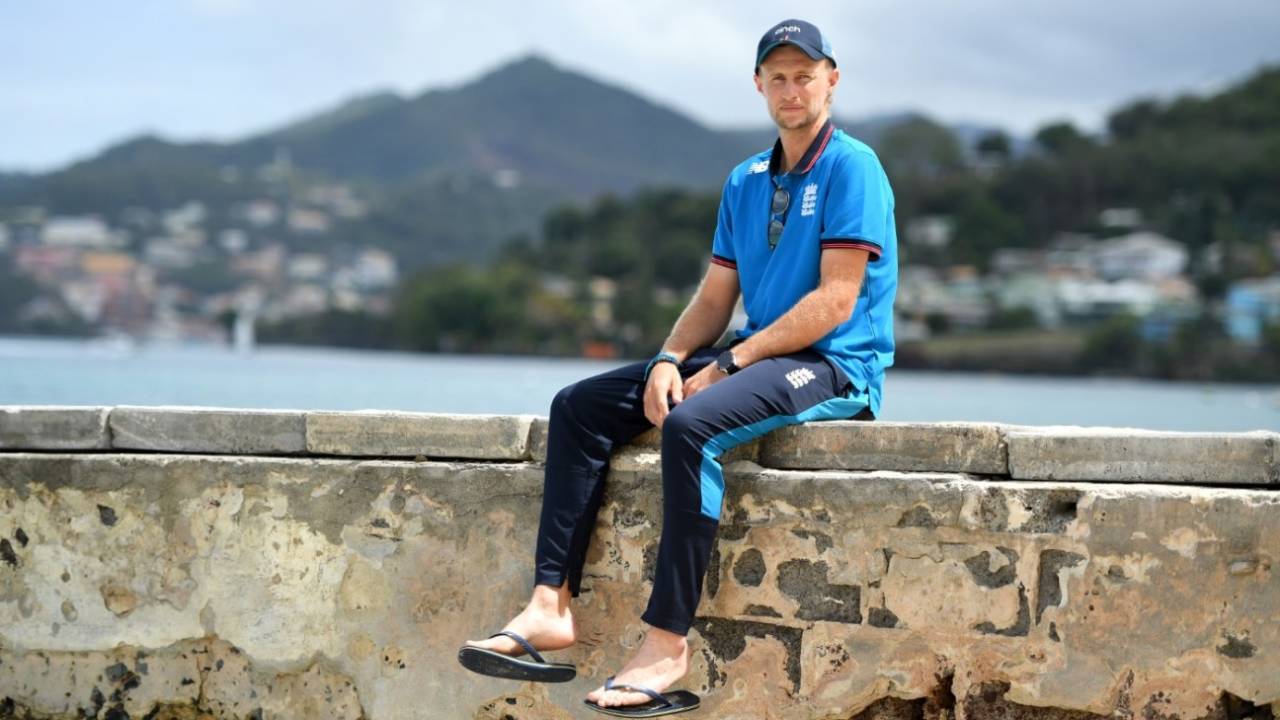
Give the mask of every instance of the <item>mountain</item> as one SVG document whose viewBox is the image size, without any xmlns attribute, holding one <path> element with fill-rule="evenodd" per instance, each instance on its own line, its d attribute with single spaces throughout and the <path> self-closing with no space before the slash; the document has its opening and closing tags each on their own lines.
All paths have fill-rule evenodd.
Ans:
<svg viewBox="0 0 1280 720">
<path fill-rule="evenodd" d="M 169 144 L 157 138 L 138 138 L 107 150 L 79 168 L 127 167 L 140 158 L 161 164 L 182 165 L 192 161 L 251 168 L 267 163 L 285 150 L 294 166 L 336 178 L 398 183 L 425 174 L 448 172 L 483 175 L 512 170 L 524 181 L 563 188 L 576 197 L 590 197 L 604 192 L 625 193 L 645 185 L 701 186 L 719 182 L 723 172 L 744 154 L 739 141 L 629 92 L 530 56 L 503 66 L 460 88 L 428 91 L 408 100 L 386 91 L 362 97 L 302 121 L 231 144 Z"/>
<path fill-rule="evenodd" d="M 392 249 L 408 267 L 457 260 L 481 260 L 512 235 L 536 235 L 543 215 L 555 205 L 659 185 L 716 190 L 728 169 L 749 154 L 768 147 L 776 135 L 769 127 L 727 132 L 711 129 L 665 106 L 535 56 L 525 56 L 458 87 L 427 90 L 409 98 L 390 91 L 370 92 L 291 123 L 232 142 L 175 142 L 153 135 L 134 137 L 56 172 L 31 176 L 0 176 L 0 206 L 41 205 L 56 214 L 97 213 L 111 218 L 127 207 L 165 209 L 198 199 L 218 212 L 255 197 L 281 197 L 280 163 L 293 180 L 334 180 L 356 185 L 373 210 L 366 220 L 342 223 L 335 231 L 335 241 L 376 244 Z M 839 125 L 869 142 L 908 116 L 891 114 Z"/>
<path fill-rule="evenodd" d="M 383 93 L 343 107 L 324 116 L 248 140 L 236 152 L 242 162 L 260 162 L 280 147 L 287 149 L 294 164 L 337 177 L 403 181 L 425 172 L 453 171 L 484 174 L 512 171 L 524 181 L 562 188 L 583 198 L 606 192 L 626 193 L 640 186 L 670 184 L 700 186 L 714 182 L 742 153 L 740 144 L 673 111 L 624 90 L 555 66 L 535 55 L 501 66 L 471 83 L 455 89 L 429 91 L 406 101 Z"/>
<path fill-rule="evenodd" d="M 298 142 L 321 136 L 327 132 L 370 115 L 389 110 L 405 104 L 405 100 L 396 93 L 389 91 L 379 91 L 355 97 L 343 103 L 336 108 L 292 123 L 278 130 L 267 133 L 265 139 L 283 143 Z"/>
<path fill-rule="evenodd" d="M 833 117 L 833 123 L 848 134 L 868 144 L 880 152 L 879 143 L 886 133 L 908 124 L 922 122 L 937 124 L 922 112 L 895 112 L 878 114 L 860 118 Z M 979 140 L 992 132 L 1005 132 L 997 127 L 973 123 L 939 123 L 952 134 L 963 150 L 972 153 Z M 764 149 L 772 144 L 777 134 L 775 127 L 762 125 L 754 128 L 744 128 L 722 131 L 749 147 Z M 1017 156 L 1026 148 L 1027 140 L 1011 136 L 1010 140 Z"/>
</svg>

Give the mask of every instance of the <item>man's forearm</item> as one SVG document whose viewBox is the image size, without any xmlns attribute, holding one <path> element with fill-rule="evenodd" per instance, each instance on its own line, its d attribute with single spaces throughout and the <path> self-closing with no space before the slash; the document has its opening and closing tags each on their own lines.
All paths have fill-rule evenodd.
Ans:
<svg viewBox="0 0 1280 720">
<path fill-rule="evenodd" d="M 803 296 L 792 308 L 772 323 L 733 348 L 735 361 L 741 367 L 745 367 L 761 359 L 795 352 L 813 344 L 851 316 L 854 306 L 847 298 L 857 298 L 859 284 L 842 284 L 820 287 Z"/>
<path fill-rule="evenodd" d="M 681 314 L 663 345 L 663 351 L 673 353 L 682 363 L 697 349 L 714 343 L 724 332 L 732 316 L 733 305 L 723 307 L 706 299 L 702 294 L 698 293 Z"/>
</svg>

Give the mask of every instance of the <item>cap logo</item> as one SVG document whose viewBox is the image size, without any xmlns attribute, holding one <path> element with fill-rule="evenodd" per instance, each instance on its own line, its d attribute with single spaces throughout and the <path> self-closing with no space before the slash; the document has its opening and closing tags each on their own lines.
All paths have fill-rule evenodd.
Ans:
<svg viewBox="0 0 1280 720">
<path fill-rule="evenodd" d="M 777 35 L 784 32 L 793 32 L 797 33 L 801 32 L 801 28 L 797 26 L 781 26 L 775 30 L 773 34 Z"/>
</svg>

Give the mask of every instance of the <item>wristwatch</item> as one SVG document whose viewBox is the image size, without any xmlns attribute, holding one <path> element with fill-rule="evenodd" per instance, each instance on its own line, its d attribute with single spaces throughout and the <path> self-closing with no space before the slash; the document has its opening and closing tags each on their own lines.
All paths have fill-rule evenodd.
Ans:
<svg viewBox="0 0 1280 720">
<path fill-rule="evenodd" d="M 735 358 L 731 349 L 726 349 L 716 358 L 716 366 L 722 372 L 727 375 L 731 375 L 740 370 Z"/>
</svg>

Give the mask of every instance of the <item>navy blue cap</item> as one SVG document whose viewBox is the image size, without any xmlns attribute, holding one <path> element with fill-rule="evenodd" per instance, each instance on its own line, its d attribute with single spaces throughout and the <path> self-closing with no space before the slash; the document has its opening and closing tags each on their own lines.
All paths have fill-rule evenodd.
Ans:
<svg viewBox="0 0 1280 720">
<path fill-rule="evenodd" d="M 830 45 L 816 26 L 803 20 L 789 19 L 776 24 L 764 34 L 758 44 L 756 62 L 757 70 L 767 54 L 780 45 L 789 44 L 800 49 L 813 60 L 828 59 L 834 66 L 836 62 L 832 54 Z"/>
</svg>

